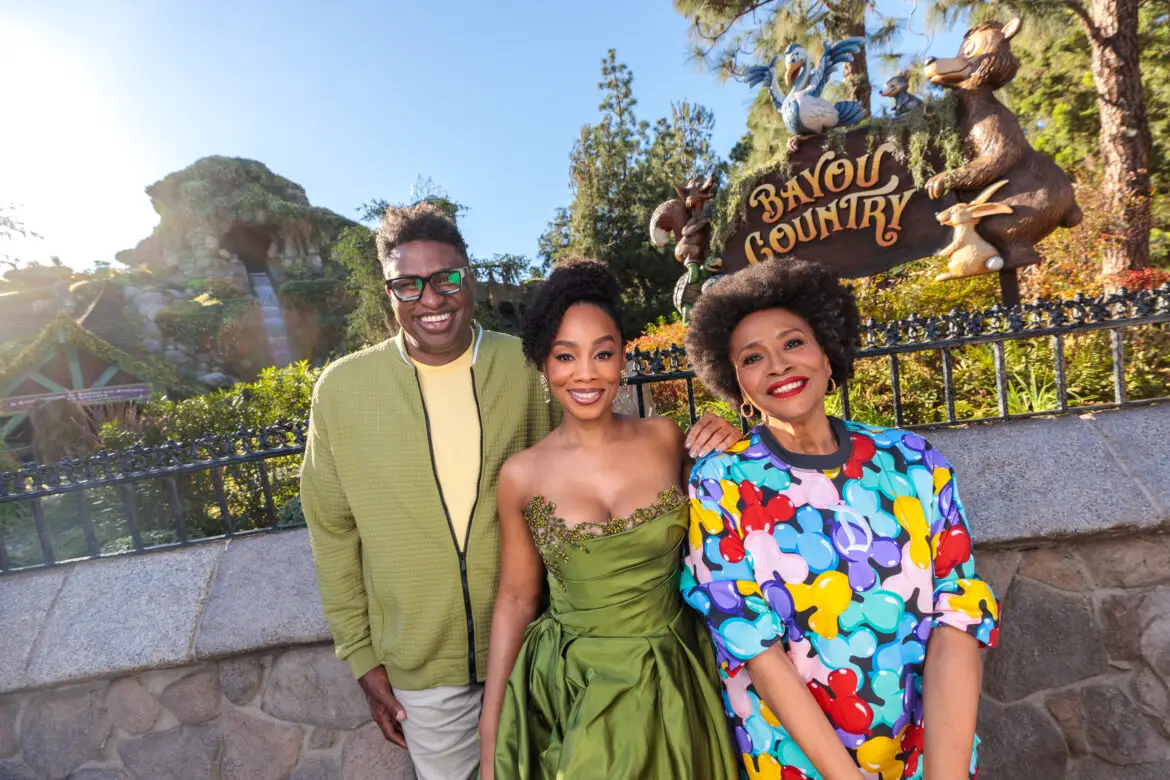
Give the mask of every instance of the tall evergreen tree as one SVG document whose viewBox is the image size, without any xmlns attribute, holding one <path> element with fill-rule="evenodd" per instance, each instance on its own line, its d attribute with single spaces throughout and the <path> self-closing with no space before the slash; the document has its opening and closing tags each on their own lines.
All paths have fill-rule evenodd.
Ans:
<svg viewBox="0 0 1170 780">
<path fill-rule="evenodd" d="M 636 334 L 644 324 L 672 312 L 671 296 L 675 282 L 682 271 L 670 252 L 652 247 L 646 231 L 652 210 L 662 201 L 675 195 L 672 187 L 693 175 L 722 171 L 721 165 L 709 142 L 715 119 L 707 109 L 686 103 L 674 105 L 670 116 L 651 124 L 637 117 L 632 74 L 611 49 L 602 63 L 600 118 L 596 123 L 583 127 L 570 155 L 571 205 L 558 208 L 540 240 L 540 254 L 545 271 L 558 259 L 571 256 L 593 257 L 606 261 L 622 281 L 624 311 L 630 334 Z"/>
</svg>

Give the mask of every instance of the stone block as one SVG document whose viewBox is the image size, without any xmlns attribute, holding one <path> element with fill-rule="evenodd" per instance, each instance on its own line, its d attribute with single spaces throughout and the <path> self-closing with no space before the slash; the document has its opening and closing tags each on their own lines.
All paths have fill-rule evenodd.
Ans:
<svg viewBox="0 0 1170 780">
<path fill-rule="evenodd" d="M 984 667 L 984 691 L 1000 700 L 1013 701 L 1044 689 L 1064 686 L 1108 671 L 1109 667 L 1102 640 L 1095 627 L 1087 596 L 1062 592 L 1026 578 L 1017 577 L 1007 593 L 998 646 L 988 654 Z"/>
<path fill-rule="evenodd" d="M 1145 595 L 1140 592 L 1127 591 L 1108 595 L 1102 598 L 1098 606 L 1098 611 L 1107 653 L 1111 661 L 1127 663 L 1140 659 L 1141 655 L 1140 645 L 1142 628 L 1140 611 Z"/>
<path fill-rule="evenodd" d="M 342 768 L 342 780 L 414 780 L 415 776 L 413 765 L 407 752 L 387 741 L 375 724 L 371 723 L 350 737 L 343 751 Z"/>
<path fill-rule="evenodd" d="M 68 780 L 128 780 L 128 776 L 122 769 L 104 769 L 92 768 L 80 770 L 69 775 Z"/>
<path fill-rule="evenodd" d="M 225 660 L 219 664 L 219 679 L 221 689 L 226 697 L 234 704 L 242 706 L 248 703 L 252 700 L 259 689 L 262 681 L 263 671 L 259 660 L 254 657 L 239 657 Z"/>
<path fill-rule="evenodd" d="M 1117 588 L 1138 587 L 1170 582 L 1170 536 L 1164 535 L 1131 536 L 1091 542 L 1084 549 L 1083 557 L 1097 585 L 1102 587 Z"/>
<path fill-rule="evenodd" d="M 220 758 L 222 742 L 218 729 L 211 725 L 198 726 L 183 726 L 161 732 L 157 732 L 119 744 L 117 750 L 124 766 L 133 780 L 201 780 L 214 777 L 213 772 Z"/>
<path fill-rule="evenodd" d="M 304 759 L 290 775 L 289 780 L 341 780 L 341 769 L 337 761 L 330 757 L 318 757 Z"/>
<path fill-rule="evenodd" d="M 1142 604 L 1140 611 L 1140 621 L 1144 628 L 1140 642 L 1141 653 L 1143 658 L 1168 686 L 1170 686 L 1170 588 L 1159 588 L 1148 595 Z"/>
<path fill-rule="evenodd" d="M 336 744 L 338 736 L 337 732 L 332 730 L 319 728 L 314 728 L 310 734 L 308 742 L 308 749 L 313 750 L 326 750 L 333 747 Z"/>
<path fill-rule="evenodd" d="M 206 722 L 217 716 L 220 711 L 221 694 L 218 669 L 213 667 L 197 671 L 182 678 L 169 685 L 162 693 L 161 700 L 164 707 L 173 713 L 181 723 L 192 725 Z"/>
<path fill-rule="evenodd" d="M 1112 444 L 1120 459 L 1127 464 L 1130 470 L 1154 497 L 1159 506 L 1161 521 L 1170 520 L 1170 459 L 1167 455 L 1167 443 L 1170 439 L 1170 407 L 1160 405 L 1095 414 L 1092 424 Z"/>
<path fill-rule="evenodd" d="M 1138 707 L 1119 687 L 1101 684 L 1084 687 L 1082 697 L 1086 720 L 1086 735 L 1093 754 L 1115 764 L 1130 765 L 1170 760 L 1170 745 Z"/>
<path fill-rule="evenodd" d="M 111 728 L 105 706 L 105 684 L 39 694 L 27 703 L 21 727 L 23 756 L 26 763 L 38 773 L 54 778 L 61 778 L 87 762 L 100 760 L 105 743 Z"/>
<path fill-rule="evenodd" d="M 28 686 L 27 667 L 32 649 L 41 631 L 50 609 L 69 573 L 69 568 L 61 567 L 45 571 L 33 572 L 5 577 L 3 583 L 3 596 L 0 600 L 0 657 L 5 660 L 0 665 L 0 693 L 18 690 Z"/>
<path fill-rule="evenodd" d="M 173 348 L 165 351 L 163 357 L 169 362 L 182 366 L 190 363 L 192 359 L 184 351 Z"/>
<path fill-rule="evenodd" d="M 1170 762 L 1160 762 L 1138 765 L 1118 766 L 1094 757 L 1086 757 L 1077 763 L 1076 767 L 1070 774 L 1070 780 L 1165 780 L 1170 777 Z"/>
<path fill-rule="evenodd" d="M 1081 592 L 1091 588 L 1078 560 L 1067 544 L 1057 547 L 1032 550 L 1024 554 L 1019 569 L 1019 574 L 1034 579 L 1063 590 Z"/>
<path fill-rule="evenodd" d="M 1161 522 L 1154 506 L 1117 460 L 1097 429 L 1087 420 L 1075 416 L 990 424 L 969 428 L 932 431 L 930 440 L 954 465 L 976 542 L 986 543 L 1062 537 L 1105 531 L 1114 528 L 1157 527 Z M 1102 491 L 1100 485 L 1110 485 L 1114 488 Z M 1092 480 L 1084 479 L 1085 473 L 1094 475 Z"/>
<path fill-rule="evenodd" d="M 979 750 L 980 764 L 980 776 L 1000 780 L 1059 780 L 1065 777 L 1069 758 L 1067 745 L 1055 723 L 1030 703 L 1002 705 L 984 697 L 980 704 L 978 733 L 982 740 Z"/>
<path fill-rule="evenodd" d="M 35 772 L 22 761 L 18 760 L 11 760 L 9 761 L 0 761 L 0 780 L 42 780 Z"/>
<path fill-rule="evenodd" d="M 196 653 L 201 657 L 212 657 L 254 651 L 259 649 L 328 641 L 331 637 L 321 606 L 307 529 L 289 531 L 232 540 L 223 555 L 200 626 L 196 640 Z"/>
<path fill-rule="evenodd" d="M 19 702 L 14 699 L 0 701 L 0 758 L 8 758 L 16 754 L 20 748 L 17 732 L 17 722 L 19 714 Z"/>
<path fill-rule="evenodd" d="M 178 665 L 192 660 L 189 648 L 208 582 L 223 548 L 220 544 L 207 544 L 191 548 L 75 564 L 47 620 L 36 657 L 30 661 L 28 675 L 31 682 L 46 685 L 87 678 L 115 676 L 145 669 Z M 95 594 L 112 594 L 105 598 L 95 598 Z"/>
<path fill-rule="evenodd" d="M 345 662 L 337 661 L 330 646 L 319 647 L 290 650 L 277 658 L 268 674 L 262 700 L 263 711 L 283 721 L 307 724 L 329 729 L 347 730 L 355 728 L 370 720 L 368 704 Z"/>
<path fill-rule="evenodd" d="M 304 730 L 298 726 L 279 723 L 249 715 L 237 710 L 232 710 L 224 714 L 221 721 L 224 737 L 224 753 L 221 771 L 221 780 L 284 780 L 299 761 Z"/>
<path fill-rule="evenodd" d="M 1089 753 L 1089 749 L 1084 728 L 1084 716 L 1080 692 L 1076 690 L 1067 690 L 1049 695 L 1045 700 L 1046 707 L 1063 732 L 1065 740 L 1073 755 L 1083 755 Z"/>
<path fill-rule="evenodd" d="M 1157 676 L 1154 672 L 1148 669 L 1143 669 L 1137 676 L 1135 680 L 1135 690 L 1140 708 L 1164 737 L 1170 738 L 1170 690 Z"/>
<path fill-rule="evenodd" d="M 1012 580 L 1017 572 L 1023 554 L 1017 550 L 985 550 L 977 549 L 975 555 L 977 573 L 991 588 L 994 594 L 1002 598 L 1009 588 Z"/>
<path fill-rule="evenodd" d="M 106 705 L 112 724 L 132 735 L 139 736 L 150 731 L 157 722 L 161 712 L 160 704 L 135 676 L 117 680 L 111 684 L 106 697 Z"/>
</svg>

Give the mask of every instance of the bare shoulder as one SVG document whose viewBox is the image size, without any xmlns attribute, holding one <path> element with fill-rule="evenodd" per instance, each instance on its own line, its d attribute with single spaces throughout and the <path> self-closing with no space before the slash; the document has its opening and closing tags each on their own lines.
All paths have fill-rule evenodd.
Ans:
<svg viewBox="0 0 1170 780">
<path fill-rule="evenodd" d="M 521 507 L 536 491 L 533 477 L 543 472 L 549 461 L 548 446 L 542 441 L 509 457 L 501 467 L 498 478 L 498 494 Z"/>
<path fill-rule="evenodd" d="M 652 438 L 657 446 L 675 449 L 681 452 L 684 447 L 685 436 L 681 429 L 671 418 L 656 416 L 637 420 L 636 424 L 638 433 Z"/>
<path fill-rule="evenodd" d="M 531 448 L 516 453 L 509 457 L 501 467 L 498 477 L 498 485 L 501 492 L 505 491 L 512 493 L 522 492 L 535 460 Z"/>
</svg>

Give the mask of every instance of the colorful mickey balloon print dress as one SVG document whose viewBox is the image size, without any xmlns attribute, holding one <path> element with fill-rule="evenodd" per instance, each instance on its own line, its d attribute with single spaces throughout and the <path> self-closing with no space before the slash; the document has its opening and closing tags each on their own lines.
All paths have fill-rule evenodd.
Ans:
<svg viewBox="0 0 1170 780">
<path fill-rule="evenodd" d="M 819 773 L 756 693 L 745 662 L 780 642 L 863 773 L 881 780 L 923 777 L 923 722 L 922 679 L 928 635 L 937 626 L 948 625 L 973 635 L 985 647 L 995 646 L 1000 607 L 990 589 L 975 573 L 971 538 L 950 464 L 919 435 L 901 430 L 875 428 L 830 418 L 839 446 L 833 455 L 812 456 L 787 452 L 763 425 L 726 452 L 702 459 L 692 471 L 689 545 L 681 585 L 686 601 L 703 615 L 716 646 L 726 710 L 732 726 L 743 777 L 762 780 L 819 780 Z M 977 776 L 977 739 L 970 766 L 971 777 Z"/>
</svg>

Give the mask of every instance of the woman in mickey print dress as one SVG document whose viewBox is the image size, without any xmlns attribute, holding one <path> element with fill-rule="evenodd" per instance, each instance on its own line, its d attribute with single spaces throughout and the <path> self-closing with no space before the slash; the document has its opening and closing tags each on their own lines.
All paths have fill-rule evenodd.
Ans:
<svg viewBox="0 0 1170 780">
<path fill-rule="evenodd" d="M 760 421 L 741 442 L 696 464 L 690 478 L 691 516 L 689 547 L 681 585 L 686 601 L 704 617 L 717 649 L 725 703 L 745 778 L 776 780 L 856 778 L 966 780 L 978 774 L 976 719 L 981 679 L 979 649 L 996 644 L 999 606 L 988 586 L 975 573 L 971 537 L 951 465 L 919 435 L 901 430 L 876 428 L 827 416 L 822 398 L 851 376 L 860 320 L 851 293 L 824 267 L 800 261 L 775 261 L 754 266 L 716 283 L 695 306 L 687 340 L 688 356 L 703 383 Z"/>
</svg>

